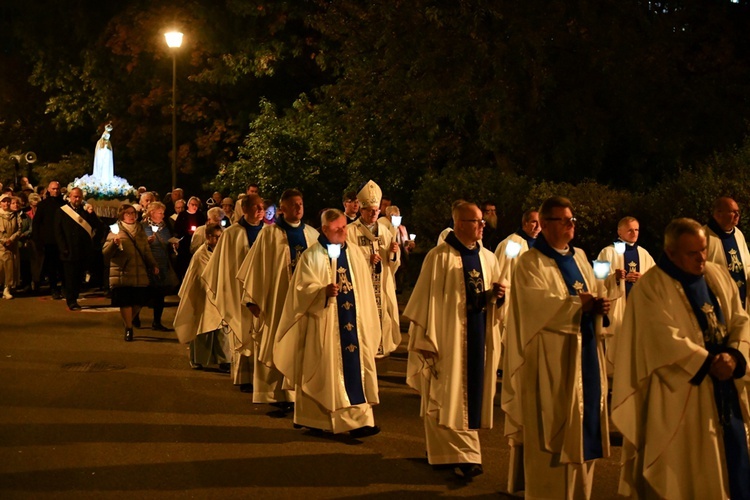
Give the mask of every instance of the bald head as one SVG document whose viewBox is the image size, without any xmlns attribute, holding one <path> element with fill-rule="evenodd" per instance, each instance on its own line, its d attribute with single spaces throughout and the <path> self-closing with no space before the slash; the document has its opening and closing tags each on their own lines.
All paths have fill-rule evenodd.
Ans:
<svg viewBox="0 0 750 500">
<path fill-rule="evenodd" d="M 739 207 L 735 200 L 729 197 L 720 197 L 714 202 L 713 213 L 713 217 L 716 222 L 723 231 L 728 232 L 732 231 L 739 222 L 740 212 Z"/>
</svg>

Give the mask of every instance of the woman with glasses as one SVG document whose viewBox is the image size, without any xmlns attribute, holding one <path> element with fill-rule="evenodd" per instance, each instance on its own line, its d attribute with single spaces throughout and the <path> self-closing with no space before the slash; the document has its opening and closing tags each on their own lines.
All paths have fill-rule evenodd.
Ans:
<svg viewBox="0 0 750 500">
<path fill-rule="evenodd" d="M 122 204 L 119 210 L 117 224 L 112 226 L 105 242 L 103 252 L 105 256 L 110 258 L 110 267 L 109 280 L 112 291 L 112 306 L 119 307 L 125 328 L 125 341 L 133 341 L 133 317 L 138 315 L 141 308 L 149 303 L 150 296 L 149 289 L 149 273 L 158 276 L 160 271 L 157 263 L 153 256 L 149 245 L 148 238 L 142 226 L 137 221 L 136 209 L 131 204 Z"/>
</svg>

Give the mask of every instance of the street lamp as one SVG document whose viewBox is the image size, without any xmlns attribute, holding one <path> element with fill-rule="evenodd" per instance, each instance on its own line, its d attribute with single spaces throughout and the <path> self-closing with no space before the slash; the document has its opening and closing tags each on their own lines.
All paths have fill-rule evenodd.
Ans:
<svg viewBox="0 0 750 500">
<path fill-rule="evenodd" d="M 177 160 L 176 141 L 176 50 L 182 45 L 183 33 L 176 31 L 173 31 L 165 33 L 166 42 L 169 48 L 172 49 L 173 63 L 172 108 L 172 189 L 176 189 Z"/>
</svg>

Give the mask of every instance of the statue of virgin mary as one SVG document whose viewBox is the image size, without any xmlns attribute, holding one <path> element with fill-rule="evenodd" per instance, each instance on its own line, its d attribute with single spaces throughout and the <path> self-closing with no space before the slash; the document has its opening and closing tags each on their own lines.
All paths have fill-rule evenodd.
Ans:
<svg viewBox="0 0 750 500">
<path fill-rule="evenodd" d="M 114 174 L 113 161 L 113 155 L 112 146 L 110 140 L 110 132 L 114 129 L 110 122 L 105 127 L 105 131 L 99 140 L 96 145 L 94 160 L 93 177 L 105 183 L 109 183 L 113 181 Z"/>
</svg>

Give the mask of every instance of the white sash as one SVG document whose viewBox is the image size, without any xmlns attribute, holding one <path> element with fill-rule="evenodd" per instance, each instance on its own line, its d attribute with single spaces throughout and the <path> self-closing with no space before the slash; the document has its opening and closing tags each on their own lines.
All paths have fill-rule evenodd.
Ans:
<svg viewBox="0 0 750 500">
<path fill-rule="evenodd" d="M 93 229 L 89 223 L 84 219 L 68 204 L 67 204 L 62 207 L 63 211 L 69 216 L 87 232 L 92 239 L 94 235 Z"/>
</svg>

